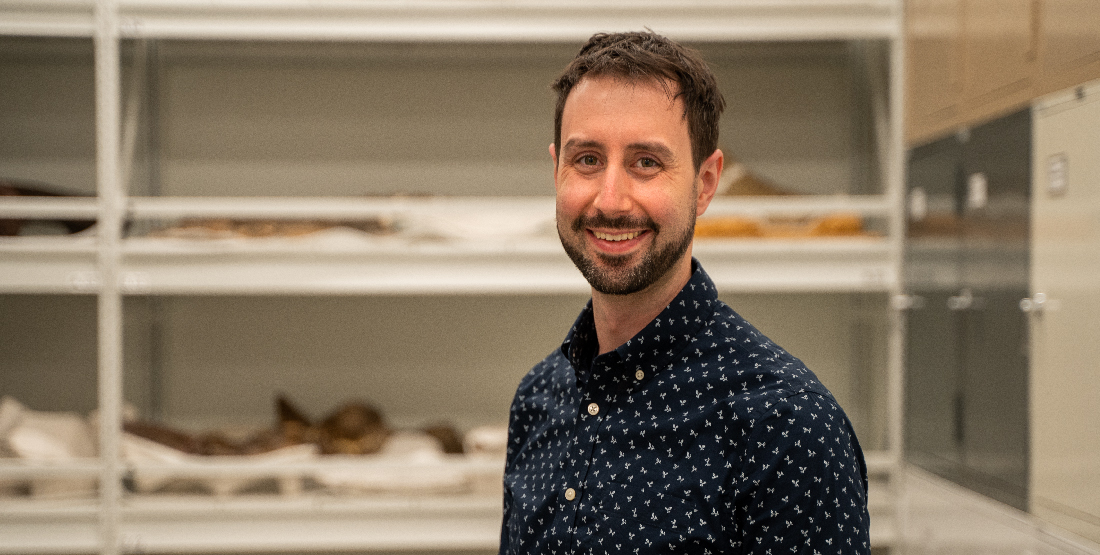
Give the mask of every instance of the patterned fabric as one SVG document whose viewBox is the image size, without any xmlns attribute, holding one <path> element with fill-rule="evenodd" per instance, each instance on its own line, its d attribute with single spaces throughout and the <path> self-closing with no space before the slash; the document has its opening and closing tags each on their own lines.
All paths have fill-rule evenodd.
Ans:
<svg viewBox="0 0 1100 555">
<path fill-rule="evenodd" d="M 511 408 L 500 554 L 644 554 L 649 553 L 840 554 L 869 553 L 865 463 L 850 423 L 830 393 L 800 361 L 773 343 L 718 299 L 713 282 L 693 259 L 693 277 L 673 302 L 639 334 L 614 351 L 599 356 L 590 302 L 560 347 L 522 379 Z"/>
</svg>

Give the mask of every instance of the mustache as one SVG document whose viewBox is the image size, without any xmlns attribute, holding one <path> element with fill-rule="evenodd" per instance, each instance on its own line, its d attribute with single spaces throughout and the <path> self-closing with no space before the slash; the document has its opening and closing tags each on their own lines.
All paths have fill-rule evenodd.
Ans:
<svg viewBox="0 0 1100 555">
<path fill-rule="evenodd" d="M 621 216 L 612 218 L 607 216 L 601 212 L 597 212 L 594 216 L 589 216 L 581 215 L 574 220 L 571 227 L 574 232 L 578 232 L 587 227 L 596 227 L 614 230 L 617 229 L 649 229 L 655 232 L 659 232 L 660 226 L 649 217 Z"/>
</svg>

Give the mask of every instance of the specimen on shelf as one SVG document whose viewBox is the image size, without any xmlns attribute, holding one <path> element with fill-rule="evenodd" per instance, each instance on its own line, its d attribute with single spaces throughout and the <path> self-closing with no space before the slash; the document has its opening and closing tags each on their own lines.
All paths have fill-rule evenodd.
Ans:
<svg viewBox="0 0 1100 555">
<path fill-rule="evenodd" d="M 34 223 L 49 227 L 52 231 L 72 234 L 86 230 L 95 224 L 95 220 L 73 219 L 54 219 L 0 218 L 0 236 L 17 236 L 25 233 L 28 224 Z M 0 196 L 43 197 L 85 197 L 89 195 L 83 195 L 63 192 L 58 188 L 42 184 L 0 178 Z"/>
</svg>

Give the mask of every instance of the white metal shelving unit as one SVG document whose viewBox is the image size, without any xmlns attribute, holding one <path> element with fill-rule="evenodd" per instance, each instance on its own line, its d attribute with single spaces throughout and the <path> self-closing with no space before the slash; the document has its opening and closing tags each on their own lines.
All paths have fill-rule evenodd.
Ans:
<svg viewBox="0 0 1100 555">
<path fill-rule="evenodd" d="M 128 197 L 125 179 L 132 151 L 132 112 L 123 113 L 120 44 L 125 39 L 345 41 L 580 42 L 596 31 L 649 26 L 686 41 L 872 41 L 886 45 L 887 67 L 869 67 L 882 193 L 873 195 L 720 200 L 708 214 L 804 214 L 843 210 L 886 221 L 883 238 L 798 241 L 700 241 L 695 250 L 724 290 L 758 292 L 873 292 L 899 296 L 903 232 L 901 99 L 902 11 L 899 0 L 641 0 L 625 8 L 610 0 L 379 0 L 368 2 L 333 0 L 16 0 L 0 5 L 0 35 L 93 38 L 95 51 L 97 198 L 87 200 L 0 198 L 0 217 L 93 217 L 98 220 L 96 237 L 26 238 L 0 241 L 0 292 L 94 294 L 98 300 L 99 459 L 55 467 L 0 465 L 0 478 L 37 476 L 98 477 L 102 486 L 97 498 L 78 503 L 18 502 L 0 507 L 0 553 L 175 552 L 408 549 L 493 549 L 497 542 L 500 500 L 491 496 L 355 499 L 303 497 L 269 501 L 193 498 L 168 501 L 123 495 L 121 480 L 126 471 L 118 455 L 122 414 L 122 301 L 126 295 L 312 294 L 525 293 L 584 292 L 588 289 L 553 239 L 515 243 L 411 244 L 394 239 L 367 240 L 323 248 L 291 240 L 245 244 L 125 238 L 123 221 L 181 217 L 349 218 L 437 210 L 525 210 L 553 216 L 552 198 L 495 198 L 409 199 Z M 900 466 L 902 321 L 893 311 L 888 357 L 888 449 L 868 456 L 875 473 L 889 475 Z M 890 545 L 895 527 L 885 524 L 873 534 L 877 545 Z"/>
</svg>

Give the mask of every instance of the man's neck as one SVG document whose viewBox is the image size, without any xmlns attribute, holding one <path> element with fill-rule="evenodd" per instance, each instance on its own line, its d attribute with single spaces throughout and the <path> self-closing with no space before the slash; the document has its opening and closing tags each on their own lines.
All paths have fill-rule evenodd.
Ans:
<svg viewBox="0 0 1100 555">
<path fill-rule="evenodd" d="M 626 295 L 610 295 L 593 291 L 592 303 L 594 320 L 599 346 L 599 354 L 604 354 L 617 348 L 632 338 L 643 329 L 665 309 L 679 293 L 691 278 L 691 252 L 689 248 L 683 259 L 667 272 L 665 276 L 642 291 Z"/>
</svg>

